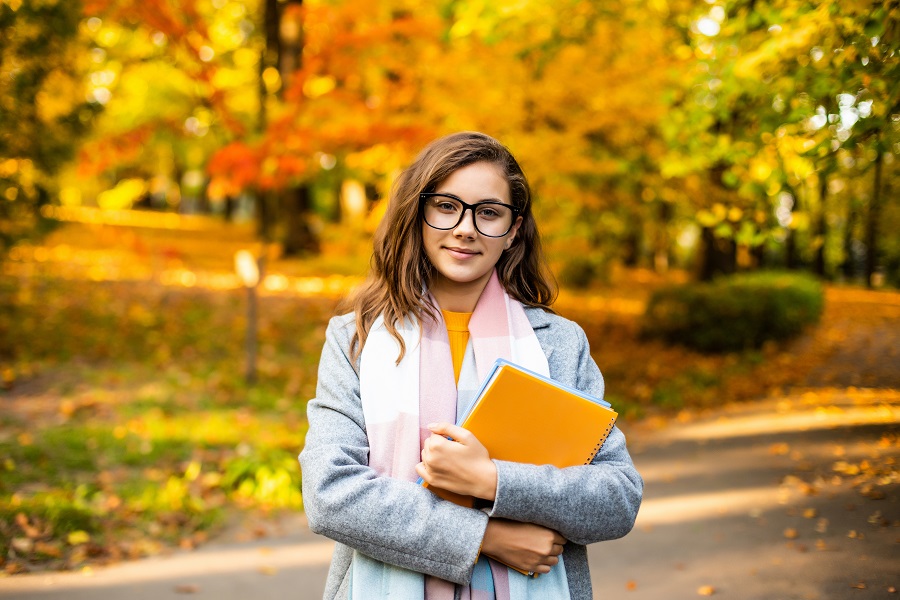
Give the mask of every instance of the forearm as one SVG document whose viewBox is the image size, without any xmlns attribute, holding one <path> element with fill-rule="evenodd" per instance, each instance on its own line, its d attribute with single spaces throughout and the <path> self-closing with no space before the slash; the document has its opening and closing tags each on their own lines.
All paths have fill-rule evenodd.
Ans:
<svg viewBox="0 0 900 600">
<path fill-rule="evenodd" d="M 580 544 L 586 544 L 622 537 L 632 529 L 640 504 L 643 484 L 625 449 L 623 435 L 615 428 L 600 454 L 591 465 L 560 469 L 550 466 L 540 466 L 496 461 L 498 469 L 498 490 L 490 516 L 538 524 L 559 532 L 567 539 Z"/>
<path fill-rule="evenodd" d="M 305 510 L 312 530 L 358 550 L 378 560 L 459 583 L 468 583 L 487 523 L 487 517 L 483 512 L 465 508 L 440 500 L 432 493 L 413 483 L 377 476 L 366 467 L 350 463 L 328 469 L 332 474 L 326 478 L 310 475 L 325 457 L 315 449 L 305 449 L 300 459 L 304 470 L 303 487 Z"/>
<path fill-rule="evenodd" d="M 380 476 L 369 466 L 369 443 L 359 390 L 358 365 L 349 358 L 349 337 L 352 332 L 352 320 L 335 318 L 329 325 L 320 363 L 316 398 L 307 404 L 308 431 L 303 451 L 300 456 L 304 504 L 311 529 L 385 562 L 452 581 L 463 582 L 468 580 L 482 540 L 487 517 L 483 512 L 440 501 L 429 491 L 411 482 Z"/>
</svg>

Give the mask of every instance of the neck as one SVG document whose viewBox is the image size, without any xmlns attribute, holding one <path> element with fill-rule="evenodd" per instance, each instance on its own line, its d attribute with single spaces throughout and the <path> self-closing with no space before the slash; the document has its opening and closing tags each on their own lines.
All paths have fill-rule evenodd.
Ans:
<svg viewBox="0 0 900 600">
<path fill-rule="evenodd" d="M 452 282 L 442 277 L 438 277 L 432 284 L 430 291 L 441 309 L 453 312 L 472 313 L 476 306 L 490 278 L 490 274 L 488 277 L 467 283 Z"/>
</svg>

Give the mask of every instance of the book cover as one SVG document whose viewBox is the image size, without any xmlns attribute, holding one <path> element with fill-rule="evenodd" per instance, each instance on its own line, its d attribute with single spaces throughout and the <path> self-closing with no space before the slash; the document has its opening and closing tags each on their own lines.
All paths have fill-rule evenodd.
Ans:
<svg viewBox="0 0 900 600">
<path fill-rule="evenodd" d="M 528 370 L 502 359 L 498 359 L 471 406 L 465 413 L 459 425 L 472 432 L 487 449 L 492 459 L 541 465 L 549 464 L 561 468 L 590 463 L 612 430 L 618 415 L 607 402 Z M 465 506 L 472 506 L 474 499 L 431 487 L 439 496 Z"/>
</svg>

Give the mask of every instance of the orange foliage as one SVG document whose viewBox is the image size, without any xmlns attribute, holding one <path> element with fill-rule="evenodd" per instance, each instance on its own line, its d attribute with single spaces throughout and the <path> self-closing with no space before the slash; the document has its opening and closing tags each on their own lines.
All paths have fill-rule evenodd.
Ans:
<svg viewBox="0 0 900 600">
<path fill-rule="evenodd" d="M 346 2 L 339 5 L 308 5 L 288 7 L 281 19 L 301 19 L 304 25 L 304 49 L 302 66 L 288 77 L 282 95 L 272 111 L 272 116 L 261 138 L 228 145 L 213 156 L 207 170 L 215 184 L 223 189 L 278 189 L 312 177 L 322 168 L 317 159 L 322 153 L 340 156 L 384 143 L 407 155 L 438 134 L 430 119 L 417 118 L 416 110 L 407 105 L 398 107 L 392 99 L 416 96 L 415 69 L 410 68 L 418 44 L 434 40 L 439 32 L 438 22 L 430 18 L 394 17 L 372 3 Z"/>
<path fill-rule="evenodd" d="M 258 156 L 252 149 L 242 142 L 234 142 L 225 146 L 214 155 L 208 165 L 208 170 L 213 177 L 220 181 L 227 195 L 236 195 L 242 189 L 250 187 L 258 179 L 259 163 Z"/>
<path fill-rule="evenodd" d="M 124 132 L 118 135 L 99 138 L 81 145 L 78 155 L 78 171 L 80 176 L 95 176 L 120 164 L 135 160 L 142 154 L 144 145 L 157 128 L 159 124 L 145 124 Z M 169 123 L 169 127 L 178 127 L 176 123 Z"/>
</svg>

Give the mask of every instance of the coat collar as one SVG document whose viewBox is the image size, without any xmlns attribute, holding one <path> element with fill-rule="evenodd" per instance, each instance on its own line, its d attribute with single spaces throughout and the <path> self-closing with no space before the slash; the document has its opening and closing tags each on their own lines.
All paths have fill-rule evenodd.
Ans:
<svg viewBox="0 0 900 600">
<path fill-rule="evenodd" d="M 525 306 L 524 309 L 527 317 L 533 329 L 539 329 L 551 326 L 551 316 L 552 314 L 541 308 L 535 307 Z"/>
</svg>

